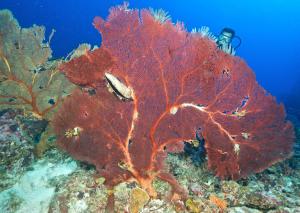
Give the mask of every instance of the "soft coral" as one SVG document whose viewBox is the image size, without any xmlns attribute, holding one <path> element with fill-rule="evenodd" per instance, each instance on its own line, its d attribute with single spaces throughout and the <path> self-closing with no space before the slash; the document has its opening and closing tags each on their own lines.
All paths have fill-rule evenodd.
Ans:
<svg viewBox="0 0 300 213">
<path fill-rule="evenodd" d="M 95 27 L 101 32 L 103 40 L 102 47 L 64 64 L 61 68 L 72 82 L 95 88 L 97 94 L 93 95 L 78 91 L 65 101 L 54 122 L 60 146 L 76 158 L 96 165 L 98 172 L 106 178 L 106 185 L 113 186 L 128 179 L 134 179 L 151 194 L 155 195 L 152 185 L 153 178 L 160 178 L 170 183 L 173 187 L 173 192 L 184 195 L 184 192 L 173 177 L 165 171 L 163 162 L 168 152 L 177 152 L 183 150 L 183 142 L 193 140 L 197 129 L 201 128 L 208 157 L 208 165 L 219 177 L 236 179 L 262 170 L 274 163 L 290 156 L 294 137 L 292 125 L 286 121 L 283 106 L 278 106 L 272 96 L 268 94 L 257 84 L 253 73 L 244 62 L 217 49 L 214 42 L 196 34 L 192 35 L 183 30 L 182 25 L 174 25 L 169 21 L 162 23 L 155 20 L 148 10 L 137 11 L 117 7 L 112 9 L 107 22 L 97 16 L 94 21 Z M 105 73 L 110 73 L 133 90 L 132 100 L 122 100 L 108 91 Z M 80 133 L 73 137 L 66 137 L 65 133 L 75 128 L 80 128 Z M 249 136 L 244 138 L 245 132 Z"/>
<path fill-rule="evenodd" d="M 44 42 L 45 34 L 45 27 L 35 25 L 29 28 L 21 28 L 11 12 L 7 10 L 1 10 L 0 13 L 0 109 L 7 108 L 23 108 L 26 112 L 30 112 L 37 117 L 46 119 L 50 119 L 53 113 L 64 97 L 74 89 L 74 84 L 71 84 L 58 70 L 58 66 L 61 61 L 57 60 L 50 60 L 52 52 L 50 45 L 51 36 L 48 42 Z M 50 35 L 53 35 L 53 30 Z"/>
</svg>

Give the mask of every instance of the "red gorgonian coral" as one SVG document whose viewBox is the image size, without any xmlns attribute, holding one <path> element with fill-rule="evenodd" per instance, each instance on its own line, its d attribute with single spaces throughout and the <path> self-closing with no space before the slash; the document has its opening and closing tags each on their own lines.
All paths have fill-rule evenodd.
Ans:
<svg viewBox="0 0 300 213">
<path fill-rule="evenodd" d="M 107 21 L 99 17 L 95 18 L 94 25 L 101 33 L 103 41 L 102 46 L 62 65 L 61 69 L 72 82 L 82 86 L 95 88 L 95 94 L 79 91 L 74 92 L 64 103 L 53 122 L 57 133 L 59 146 L 76 158 L 96 165 L 97 170 L 106 180 L 107 186 L 113 186 L 123 181 L 134 179 L 151 194 L 155 195 L 151 182 L 156 178 L 163 179 L 171 184 L 175 193 L 183 192 L 163 165 L 167 152 L 175 152 L 182 151 L 184 141 L 194 140 L 196 130 L 201 129 L 208 158 L 208 166 L 218 177 L 237 179 L 262 170 L 291 155 L 294 136 L 292 125 L 285 120 L 284 106 L 277 104 L 274 98 L 258 85 L 253 72 L 240 58 L 229 55 L 217 49 L 214 42 L 199 35 L 186 32 L 179 23 L 174 26 L 169 20 L 163 23 L 154 18 L 148 10 L 129 10 L 120 6 L 112 9 Z"/>
</svg>

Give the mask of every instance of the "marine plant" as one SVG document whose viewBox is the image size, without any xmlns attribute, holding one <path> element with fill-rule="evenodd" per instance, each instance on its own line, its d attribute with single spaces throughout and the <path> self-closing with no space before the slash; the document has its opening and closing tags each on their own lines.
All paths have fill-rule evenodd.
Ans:
<svg viewBox="0 0 300 213">
<path fill-rule="evenodd" d="M 153 197 L 157 195 L 152 185 L 153 180 L 157 178 L 168 182 L 172 187 L 171 198 L 186 199 L 186 192 L 169 172 L 164 162 L 168 152 L 182 152 L 185 142 L 195 141 L 195 132 L 200 130 L 205 142 L 209 168 L 220 178 L 238 179 L 263 170 L 275 163 L 289 157 L 292 152 L 294 134 L 292 124 L 286 121 L 283 105 L 278 105 L 275 99 L 256 82 L 254 74 L 242 59 L 225 53 L 217 48 L 213 41 L 196 34 L 191 34 L 169 21 L 158 22 L 149 10 L 133 10 L 119 6 L 111 9 L 107 21 L 97 16 L 94 20 L 94 25 L 102 36 L 102 47 L 90 51 L 61 65 L 60 69 L 72 82 L 88 89 L 75 91 L 66 99 L 56 115 L 53 123 L 58 139 L 58 145 L 75 158 L 95 165 L 99 175 L 105 178 L 105 184 L 111 189 L 122 181 L 135 181 Z M 110 190 L 107 209 L 113 211 L 113 191 Z"/>
<path fill-rule="evenodd" d="M 53 113 L 64 97 L 74 89 L 74 85 L 69 82 L 58 70 L 58 66 L 62 60 L 51 60 L 52 55 L 52 51 L 50 47 L 50 41 L 55 31 L 51 31 L 48 41 L 45 41 L 45 27 L 34 25 L 29 28 L 22 28 L 9 10 L 1 10 L 0 13 L 0 109 L 11 108 L 18 108 L 23 109 L 25 113 L 29 113 L 39 118 L 50 120 Z"/>
</svg>

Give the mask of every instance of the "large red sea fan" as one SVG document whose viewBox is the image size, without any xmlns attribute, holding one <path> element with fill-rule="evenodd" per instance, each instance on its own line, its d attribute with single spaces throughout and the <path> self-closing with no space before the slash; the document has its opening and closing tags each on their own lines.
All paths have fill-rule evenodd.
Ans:
<svg viewBox="0 0 300 213">
<path fill-rule="evenodd" d="M 256 83 L 254 72 L 239 58 L 231 56 L 217 49 L 215 43 L 207 38 L 186 32 L 180 25 L 174 26 L 170 21 L 160 22 L 154 18 L 148 10 L 130 10 L 126 8 L 118 7 L 112 9 L 107 21 L 96 16 L 94 24 L 101 34 L 103 42 L 101 47 L 62 65 L 61 69 L 73 83 L 95 88 L 96 94 L 92 95 L 78 90 L 64 102 L 53 123 L 57 134 L 59 146 L 76 158 L 96 165 L 97 171 L 106 178 L 106 184 L 112 186 L 130 179 L 135 180 L 151 194 L 156 195 L 151 184 L 154 178 L 160 178 L 170 183 L 175 193 L 183 193 L 174 178 L 165 170 L 163 163 L 166 153 L 182 151 L 184 141 L 194 140 L 195 132 L 200 128 L 205 141 L 209 167 L 218 177 L 237 179 L 263 170 L 273 164 L 290 156 L 292 152 L 294 134 L 292 125 L 285 120 L 284 106 L 276 104 L 275 99 Z"/>
</svg>

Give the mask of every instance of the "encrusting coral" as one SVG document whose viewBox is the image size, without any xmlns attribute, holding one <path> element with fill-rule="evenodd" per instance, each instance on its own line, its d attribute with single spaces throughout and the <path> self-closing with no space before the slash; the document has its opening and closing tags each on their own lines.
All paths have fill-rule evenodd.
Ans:
<svg viewBox="0 0 300 213">
<path fill-rule="evenodd" d="M 23 109 L 25 113 L 30 113 L 37 117 L 49 120 L 57 107 L 61 102 L 64 96 L 68 95 L 74 88 L 74 85 L 69 82 L 58 70 L 58 66 L 62 60 L 50 60 L 52 56 L 52 52 L 50 46 L 50 41 L 53 35 L 54 31 L 50 34 L 48 42 L 44 42 L 45 36 L 45 27 L 35 25 L 29 28 L 21 28 L 11 12 L 7 10 L 1 10 L 0 13 L 0 109 L 9 108 L 18 108 Z"/>
<path fill-rule="evenodd" d="M 94 20 L 94 25 L 101 33 L 103 41 L 100 48 L 90 51 L 61 65 L 60 68 L 73 83 L 93 89 L 94 93 L 77 90 L 65 100 L 53 122 L 58 138 L 58 145 L 77 159 L 94 164 L 99 174 L 105 178 L 105 184 L 110 188 L 123 181 L 135 181 L 153 197 L 157 194 L 152 185 L 155 178 L 168 182 L 172 187 L 171 199 L 179 198 L 186 199 L 185 191 L 168 171 L 163 162 L 169 152 L 179 152 L 183 150 L 184 141 L 193 141 L 197 130 L 203 136 L 208 159 L 208 166 L 218 177 L 238 179 L 263 170 L 277 162 L 289 157 L 292 152 L 294 134 L 292 125 L 285 120 L 284 106 L 277 104 L 274 98 L 259 86 L 251 69 L 240 59 L 220 51 L 211 39 L 199 35 L 186 32 L 181 24 L 173 25 L 168 19 L 165 23 L 157 22 L 149 10 L 133 10 L 120 6 L 112 8 L 106 22 L 98 16 Z M 111 193 L 108 202 L 108 209 L 113 210 L 113 193 Z M 125 91 L 129 92 L 125 98 Z"/>
</svg>

